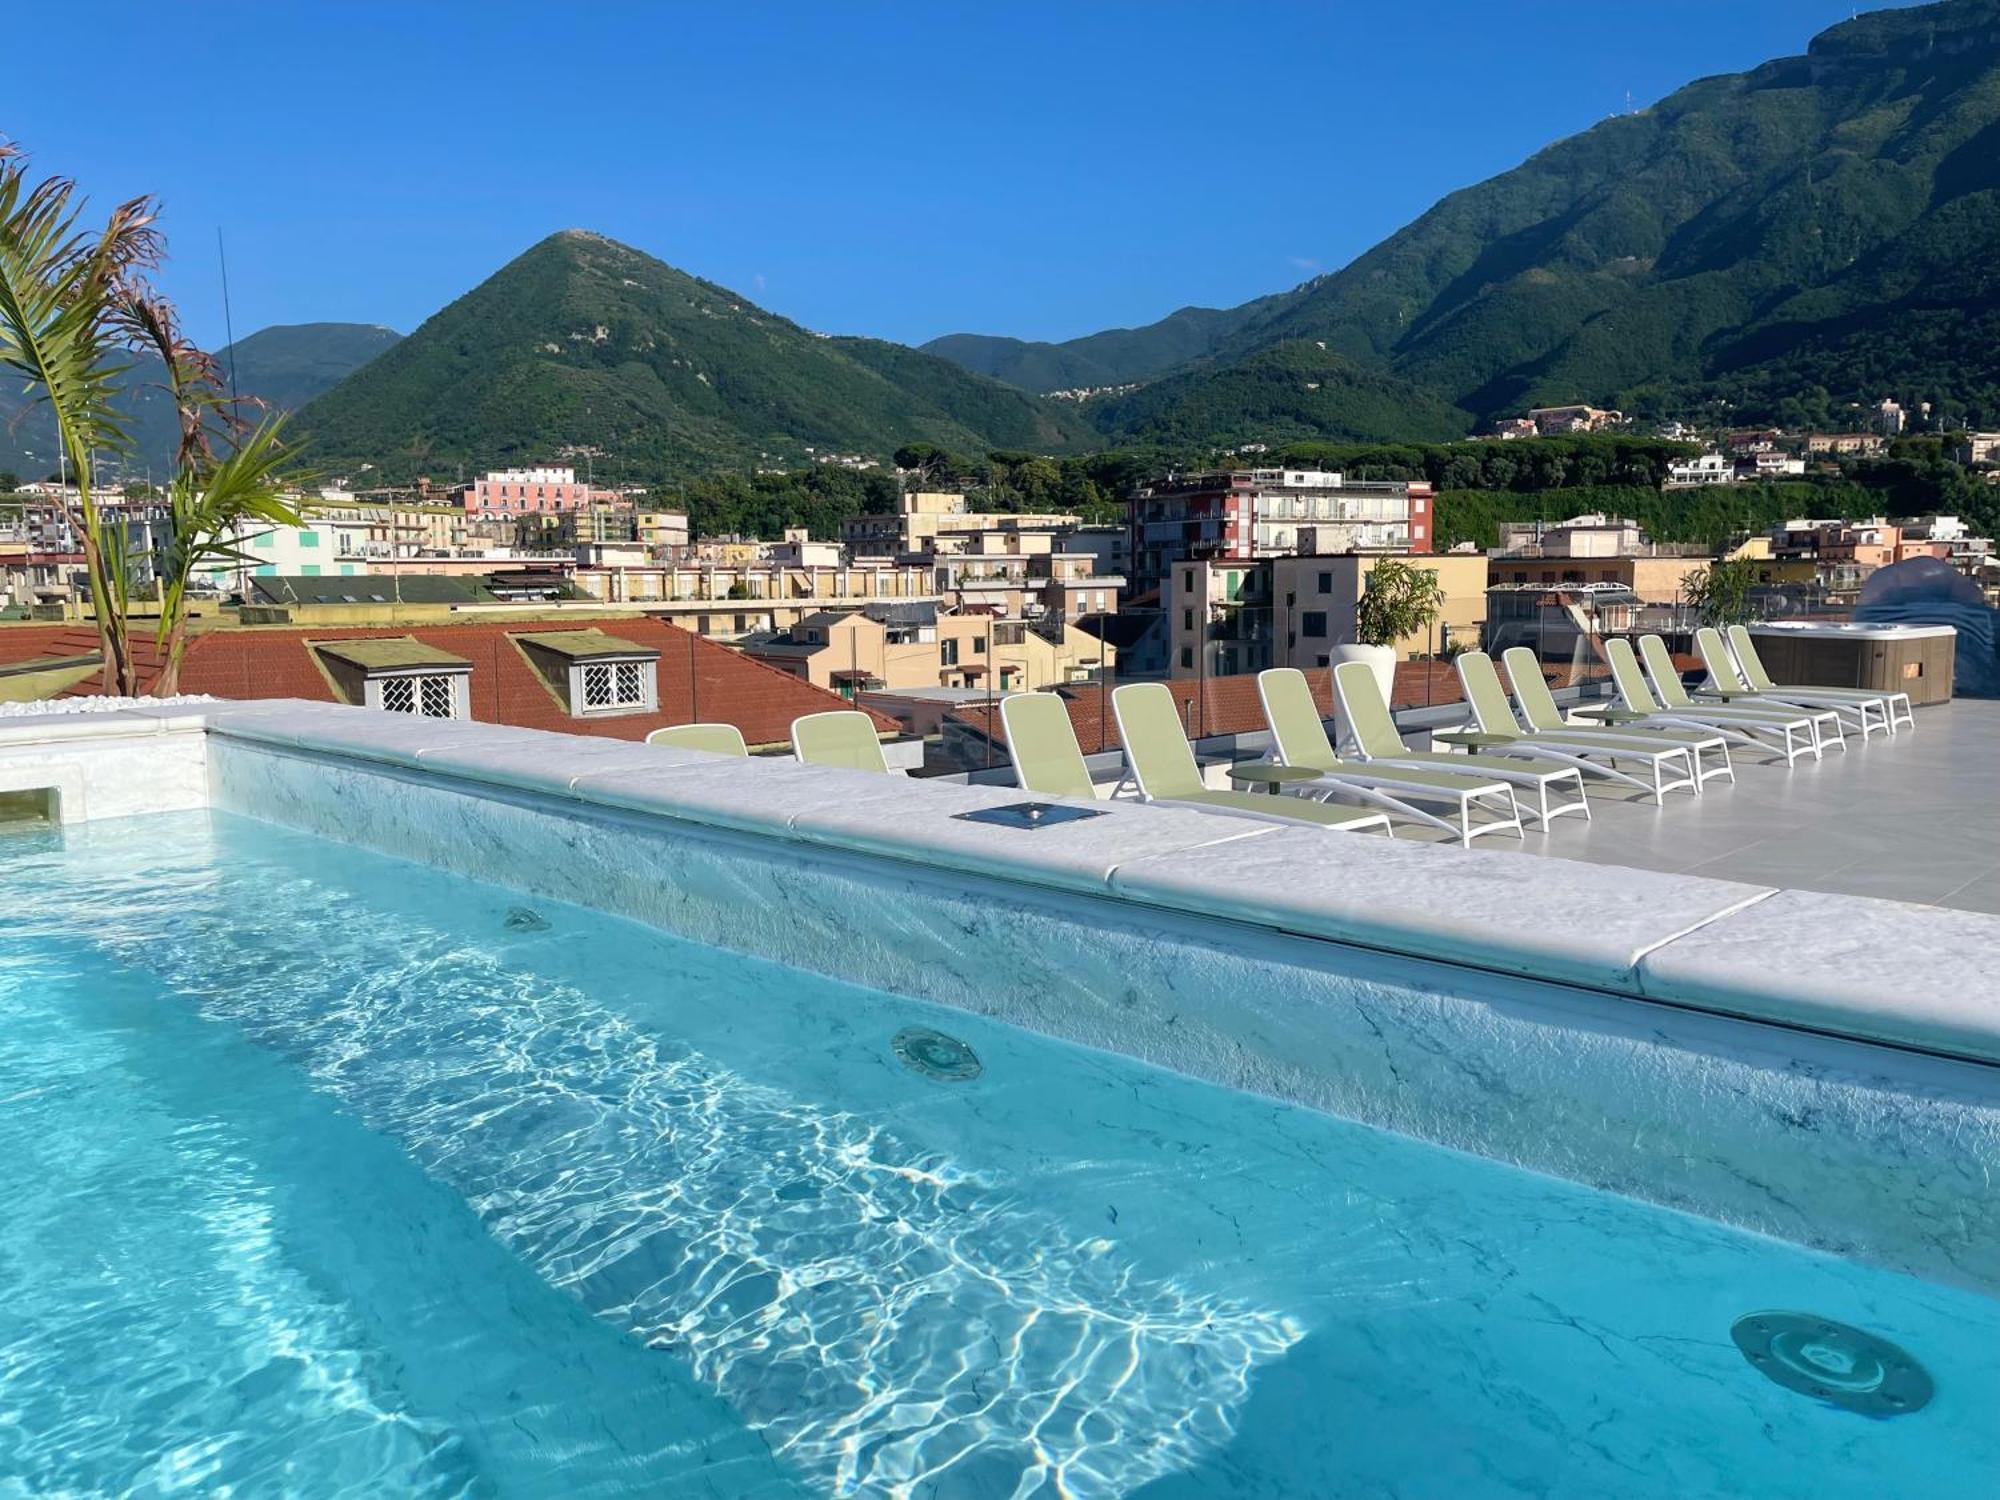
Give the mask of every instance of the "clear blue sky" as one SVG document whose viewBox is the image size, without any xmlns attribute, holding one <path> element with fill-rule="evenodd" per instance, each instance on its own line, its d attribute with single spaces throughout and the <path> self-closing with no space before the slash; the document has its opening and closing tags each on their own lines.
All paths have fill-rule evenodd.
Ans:
<svg viewBox="0 0 2000 1500">
<path fill-rule="evenodd" d="M 226 232 L 236 333 L 313 319 L 376 322 L 407 331 L 545 234 L 572 225 L 602 231 L 816 328 L 917 341 L 960 329 L 1050 339 L 1150 320 L 1185 304 L 1231 305 L 1340 266 L 1451 190 L 1510 167 L 1548 142 L 1693 79 L 1801 51 L 1812 34 L 1852 13 L 1847 0 L 1623 0 L 1592 6 L 1541 0 L 1323 0 L 1323 4 L 1092 0 L 733 3 L 381 3 L 377 0 L 40 0 L 9 19 L 9 42 L 35 64 L 9 94 L 0 125 L 45 170 L 80 177 L 98 207 L 145 191 L 160 195 L 175 257 L 162 282 L 211 348 L 224 337 L 214 235 Z"/>
</svg>

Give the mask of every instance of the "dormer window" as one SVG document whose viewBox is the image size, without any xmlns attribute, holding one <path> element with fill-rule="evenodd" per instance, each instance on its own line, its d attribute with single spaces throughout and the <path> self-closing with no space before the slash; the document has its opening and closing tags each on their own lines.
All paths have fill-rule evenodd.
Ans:
<svg viewBox="0 0 2000 1500">
<path fill-rule="evenodd" d="M 649 690 L 655 669 L 654 663 L 635 659 L 580 663 L 576 669 L 582 686 L 581 698 L 586 712 L 597 710 L 643 710 L 651 707 L 653 695 Z"/>
<path fill-rule="evenodd" d="M 574 717 L 594 717 L 657 712 L 657 678 L 659 651 L 594 629 L 520 634 L 512 637 L 544 683 Z"/>
<path fill-rule="evenodd" d="M 409 714 L 430 718 L 453 719 L 465 717 L 459 707 L 458 674 L 418 672 L 383 675 L 370 682 L 376 700 L 372 705 L 388 712 Z"/>
<path fill-rule="evenodd" d="M 470 662 L 407 636 L 315 642 L 312 648 L 342 701 L 415 717 L 462 720 L 470 718 L 469 699 Z"/>
</svg>

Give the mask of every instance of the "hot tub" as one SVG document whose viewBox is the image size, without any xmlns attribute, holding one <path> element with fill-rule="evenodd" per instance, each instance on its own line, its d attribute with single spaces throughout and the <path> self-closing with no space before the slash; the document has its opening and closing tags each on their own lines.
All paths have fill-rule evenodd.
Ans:
<svg viewBox="0 0 2000 1500">
<path fill-rule="evenodd" d="M 1765 666 L 1775 681 L 1908 694 L 1913 705 L 1941 703 L 1952 697 L 1956 630 L 1950 625 L 1819 622 L 1776 622 L 1749 626 Z"/>
</svg>

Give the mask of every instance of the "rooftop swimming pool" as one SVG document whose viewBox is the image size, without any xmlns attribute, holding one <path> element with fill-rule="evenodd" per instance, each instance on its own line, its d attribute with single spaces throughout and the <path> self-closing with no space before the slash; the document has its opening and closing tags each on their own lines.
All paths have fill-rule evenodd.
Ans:
<svg viewBox="0 0 2000 1500">
<path fill-rule="evenodd" d="M 0 1457 L 0 1492 L 500 1496 L 909 1496 L 914 1500 L 1295 1497 L 1987 1496 L 2000 1469 L 2000 1303 L 1974 1290 L 1896 1273 L 911 999 L 221 811 L 107 820 L 0 841 Z M 1738 1345 L 1745 1316 L 1787 1310 L 1859 1328 L 1908 1352 L 1930 1387 L 1889 1379 L 1904 1408 L 1844 1399 L 1870 1382 L 1832 1339 Z M 958 939 L 999 988 L 1023 982 L 996 935 L 969 925 Z M 1809 1216 L 1816 1187 L 1776 1165 L 1756 1190 Z M 1535 1127 L 1536 1101 L 1495 1074 L 1479 1084 Z M 1825 1400 L 1764 1377 L 1775 1364 L 1824 1381 Z M 1724 1107 L 1690 1092 L 1690 1115 Z"/>
</svg>

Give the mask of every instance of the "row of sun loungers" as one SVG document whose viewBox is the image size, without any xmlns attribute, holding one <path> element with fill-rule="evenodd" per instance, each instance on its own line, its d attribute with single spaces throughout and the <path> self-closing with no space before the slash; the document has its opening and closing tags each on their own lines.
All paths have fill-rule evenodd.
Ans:
<svg viewBox="0 0 2000 1500">
<path fill-rule="evenodd" d="M 1699 796 L 1711 779 L 1735 780 L 1731 746 L 1770 753 L 1789 767 L 1847 746 L 1847 733 L 1892 735 L 1914 725 L 1908 696 L 1773 682 L 1746 630 L 1698 630 L 1695 646 L 1710 676 L 1704 688 L 1690 694 L 1661 637 L 1608 640 L 1604 648 L 1617 698 L 1607 719 L 1571 718 L 1557 703 L 1533 651 L 1519 646 L 1502 655 L 1511 693 L 1490 656 L 1466 652 L 1456 663 L 1472 728 L 1442 737 L 1465 747 L 1461 751 L 1411 750 L 1404 742 L 1372 670 L 1363 663 L 1340 663 L 1330 676 L 1343 743 L 1331 741 L 1304 672 L 1282 667 L 1259 673 L 1259 694 L 1271 739 L 1270 764 L 1288 769 L 1278 795 L 1211 788 L 1198 765 L 1169 689 L 1163 683 L 1126 683 L 1111 694 L 1130 785 L 1140 799 L 1222 814 L 1393 836 L 1397 819 L 1439 829 L 1463 845 L 1494 834 L 1523 838 L 1529 820 L 1545 831 L 1560 816 L 1590 817 L 1589 780 L 1633 787 L 1661 806 L 1675 790 Z M 1037 796 L 1090 799 L 1098 795 L 1062 698 L 1050 693 L 1022 693 L 1000 702 L 1002 727 L 1021 788 Z M 792 724 L 793 755 L 804 763 L 889 773 L 874 722 L 858 711 L 834 711 L 801 717 Z M 657 731 L 649 742 L 740 756 L 747 753 L 741 734 L 729 724 L 690 724 Z"/>
</svg>

